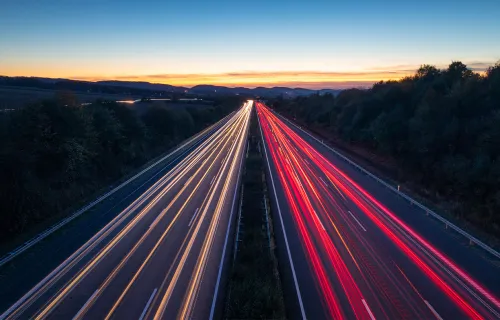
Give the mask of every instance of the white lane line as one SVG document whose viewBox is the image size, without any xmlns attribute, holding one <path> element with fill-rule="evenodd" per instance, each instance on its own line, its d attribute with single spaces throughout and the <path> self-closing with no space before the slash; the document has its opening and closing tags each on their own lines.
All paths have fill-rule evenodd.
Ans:
<svg viewBox="0 0 500 320">
<path fill-rule="evenodd" d="M 87 301 L 78 312 L 72 319 L 75 320 L 80 318 L 86 310 L 88 306 L 93 300 L 98 293 L 99 291 L 99 289 L 97 289 Z"/>
<path fill-rule="evenodd" d="M 150 225 L 148 229 L 148 230 L 152 228 L 157 224 L 157 220 L 155 219 Z"/>
<path fill-rule="evenodd" d="M 150 305 L 157 291 L 157 288 L 155 288 L 146 304 L 143 310 L 143 311 L 140 316 L 139 320 L 143 320 Z"/>
<path fill-rule="evenodd" d="M 322 177 L 320 177 L 321 181 L 323 182 L 326 187 L 328 187 L 328 184 L 324 181 Z"/>
<path fill-rule="evenodd" d="M 214 176 L 211 181 L 210 185 L 212 185 L 214 181 L 216 176 Z"/>
<path fill-rule="evenodd" d="M 261 131 L 261 137 L 268 167 L 271 182 L 273 189 L 274 194 L 279 215 L 284 238 L 291 269 L 298 300 L 301 312 L 302 319 L 307 319 L 304 308 L 299 287 L 298 285 L 297 278 L 291 255 L 290 249 L 283 220 L 278 198 L 276 191 L 276 189 L 272 175 L 270 164 L 263 133 L 260 118 L 258 118 L 260 131 Z"/>
<path fill-rule="evenodd" d="M 317 211 L 313 211 L 313 212 L 316 217 L 322 228 L 322 229 L 326 231 L 326 230 L 319 217 L 316 212 Z"/>
<path fill-rule="evenodd" d="M 368 231 L 365 228 L 358 220 L 353 214 L 352 212 L 348 210 L 348 212 L 352 217 L 365 232 Z"/>
<path fill-rule="evenodd" d="M 424 300 L 424 302 L 428 307 L 437 319 L 442 320 L 443 320 L 442 318 L 433 307 L 427 300 Z"/>
<path fill-rule="evenodd" d="M 365 300 L 366 299 L 362 299 L 362 303 L 363 303 L 371 319 L 371 320 L 375 320 L 375 318 L 373 314 Z"/>
<path fill-rule="evenodd" d="M 199 211 L 199 209 L 198 207 L 195 211 L 195 212 L 188 225 L 190 227 L 192 223 L 197 215 Z"/>
<path fill-rule="evenodd" d="M 236 234 L 236 238 L 234 246 L 233 262 L 235 259 L 237 254 L 238 248 L 239 237 L 240 233 L 241 221 L 241 215 L 243 199 L 244 191 L 244 185 L 242 185 L 241 188 L 240 197 L 240 201 L 238 213 L 237 225 L 236 227 L 237 229 Z"/>
</svg>

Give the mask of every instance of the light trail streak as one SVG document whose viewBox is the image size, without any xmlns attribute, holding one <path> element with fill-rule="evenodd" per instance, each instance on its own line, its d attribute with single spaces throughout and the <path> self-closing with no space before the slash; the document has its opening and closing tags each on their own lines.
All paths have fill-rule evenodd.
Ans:
<svg viewBox="0 0 500 320">
<path fill-rule="evenodd" d="M 0 318 L 14 318 L 21 313 L 43 294 L 67 273 L 96 247 L 102 242 L 116 229 L 132 215 L 142 205 L 147 202 L 156 203 L 160 197 L 156 197 L 153 201 L 149 198 L 160 190 L 170 190 L 173 184 L 177 180 L 171 180 L 181 175 L 186 171 L 186 167 L 192 164 L 193 159 L 213 141 L 206 140 L 201 144 L 181 162 L 152 186 L 93 237 L 57 268 L 4 313 Z M 215 134 L 221 133 L 227 131 L 228 127 L 235 121 L 233 117 L 221 127 L 217 130 Z M 130 224 L 134 224 L 141 220 L 146 213 L 143 211 L 136 216 Z M 165 187 L 166 182 L 170 183 Z"/>
<path fill-rule="evenodd" d="M 500 306 L 497 299 L 462 270 L 381 204 L 286 125 L 262 104 L 256 104 L 263 135 L 282 186 L 299 236 L 318 284 L 322 297 L 331 317 L 338 319 L 343 318 L 347 309 L 333 293 L 339 291 L 333 288 L 340 284 L 345 297 L 349 302 L 349 308 L 357 318 L 364 318 L 368 315 L 361 313 L 358 302 L 373 301 L 374 309 L 365 308 L 370 318 L 379 313 L 385 318 L 423 318 L 438 314 L 420 294 L 405 275 L 392 271 L 399 267 L 388 264 L 382 257 L 387 251 L 369 242 L 370 234 L 348 207 L 356 208 L 378 227 L 377 231 L 385 234 L 414 265 L 462 312 L 469 318 L 477 319 L 488 318 L 498 318 Z M 322 217 L 328 219 L 337 238 L 331 238 L 327 232 L 317 232 L 323 228 Z M 333 270 L 338 279 L 330 281 L 327 274 Z M 322 175 L 326 175 L 333 189 L 323 180 Z M 365 232 L 361 234 L 353 224 L 355 222 Z M 329 259 L 320 262 L 320 255 Z M 354 269 L 347 266 L 352 263 L 356 265 Z M 342 201 L 336 200 L 339 195 Z"/>
<path fill-rule="evenodd" d="M 180 318 L 185 319 L 192 310 L 195 297 L 199 287 L 215 235 L 221 217 L 222 209 L 228 196 L 231 177 L 235 176 L 235 172 L 237 155 L 242 156 L 246 140 L 246 133 L 250 116 L 250 109 L 246 109 L 245 120 L 244 125 L 240 126 L 240 131 L 237 139 L 238 143 L 233 144 L 228 154 L 223 161 L 221 172 L 227 172 L 227 176 L 224 180 L 224 175 L 220 174 L 213 184 L 207 197 L 202 204 L 200 216 L 192 236 L 183 254 L 172 279 L 165 293 L 155 314 L 154 319 L 161 319 L 189 255 L 195 240 L 198 233 L 216 195 L 222 180 L 225 181 L 210 222 L 208 231 L 204 239 L 203 245 L 194 270 L 191 276 L 191 279 L 181 310 Z M 228 159 L 232 159 L 231 163 Z"/>
<path fill-rule="evenodd" d="M 172 220 L 148 255 L 130 281 L 127 286 L 106 316 L 106 319 L 110 319 L 113 314 L 127 293 L 139 276 L 157 250 L 160 245 L 163 241 L 180 216 L 192 197 L 195 195 L 201 184 L 205 181 L 205 177 L 209 175 L 210 171 L 214 164 L 213 161 L 207 169 L 202 166 L 201 165 L 192 177 L 187 181 L 192 182 L 199 172 L 205 171 L 204 175 L 198 181 L 181 208 L 177 212 Z M 184 192 L 184 191 L 189 189 L 189 183 L 185 183 L 184 186 L 176 196 L 154 221 L 160 221 Z M 112 277 L 119 271 L 140 245 L 149 235 L 149 231 L 147 231 L 136 244 L 133 249 L 116 269 L 111 274 Z M 216 154 L 219 149 L 214 149 L 207 159 Z M 104 287 L 106 287 L 110 282 L 112 278 L 105 282 Z M 192 221 L 189 222 L 188 226 L 190 226 Z M 203 164 L 208 161 L 204 160 Z M 225 144 L 228 144 L 227 140 Z M 196 211 L 198 212 L 199 208 Z"/>
<path fill-rule="evenodd" d="M 110 319 L 114 312 L 138 277 L 160 245 L 176 221 L 183 211 L 189 201 L 196 193 L 202 182 L 205 182 L 205 177 L 209 175 L 211 169 L 215 162 L 215 158 L 209 168 L 205 169 L 200 166 L 197 173 L 204 169 L 205 171 L 204 176 L 200 179 L 183 205 L 178 211 L 170 224 L 149 254 L 141 266 L 134 275 L 134 276 L 113 306 L 106 317 L 106 319 Z M 197 229 L 192 234 L 190 244 L 185 250 L 185 256 L 189 255 L 192 246 L 192 242 L 197 239 L 199 228 L 203 220 L 203 216 L 201 216 L 197 225 Z M 187 226 L 190 226 L 195 216 L 199 214 L 200 208 L 197 208 L 195 214 Z M 168 211 L 175 200 L 175 198 L 166 209 L 162 210 L 162 213 Z M 230 142 L 228 138 L 226 142 L 221 149 L 225 149 Z M 218 173 L 216 177 L 222 178 L 222 168 Z M 179 193 L 180 196 L 188 186 L 187 184 Z M 235 133 L 233 132 L 225 137 L 229 138 Z M 181 259 L 182 267 L 179 267 L 182 271 L 184 264 Z M 215 154 L 217 159 L 216 149 L 212 154 Z M 196 174 L 190 178 L 190 180 L 195 178 Z M 239 124 L 233 129 L 240 128 Z M 211 187 L 212 191 L 217 187 Z"/>
<path fill-rule="evenodd" d="M 191 182 L 198 172 L 200 172 L 207 160 L 206 156 L 206 152 L 205 148 L 192 159 L 189 159 L 189 165 L 183 168 L 179 175 L 176 175 L 170 184 L 147 205 L 135 219 L 131 222 L 81 271 L 76 275 L 68 285 L 54 298 L 50 302 L 36 317 L 37 320 L 46 317 L 76 286 L 86 275 L 94 269 L 97 265 L 131 229 L 137 225 L 137 221 L 150 211 L 152 206 L 158 202 L 189 170 L 197 165 L 199 161 L 203 160 L 202 164 L 194 175 L 187 180 Z M 151 232 L 153 228 L 150 228 L 141 238 L 113 272 L 105 283 L 109 284 L 111 280 L 123 266 Z M 173 203 L 173 201 L 155 220 L 156 224 L 160 221 Z M 179 211 L 172 222 L 175 222 L 180 213 Z M 183 191 L 188 187 L 186 183 L 181 191 Z M 212 154 L 218 149 L 213 148 Z M 179 197 L 181 193 L 178 193 L 175 199 Z M 214 139 L 213 143 L 217 142 L 222 143 Z M 222 135 L 226 131 L 222 131 Z M 207 171 L 204 176 L 207 176 Z"/>
<path fill-rule="evenodd" d="M 236 167 L 237 159 L 243 159 L 252 104 L 247 103 L 244 107 L 227 118 L 213 132 L 209 138 L 202 140 L 196 148 L 186 156 L 83 246 L 4 314 L 9 319 L 19 318 L 36 302 L 42 306 L 33 317 L 37 319 L 44 319 L 65 305 L 66 300 L 75 289 L 81 290 L 80 285 L 85 283 L 88 288 L 88 275 L 102 270 L 101 262 L 119 246 L 122 250 L 131 244 L 124 257 L 118 260 L 94 293 L 76 313 L 76 318 L 83 318 L 104 295 L 118 277 L 129 276 L 121 273 L 132 260 L 136 253 L 143 250 L 146 239 L 154 240 L 148 253 L 134 272 L 117 299 L 112 304 L 106 318 L 113 316 L 123 300 L 132 290 L 140 275 L 144 273 L 160 246 L 166 245 L 165 238 L 173 229 L 174 224 L 183 222 L 188 226 L 182 243 L 168 271 L 160 288 L 156 287 L 146 306 L 142 311 L 141 318 L 147 318 L 149 313 L 154 312 L 156 300 L 162 296 L 162 290 L 171 272 L 175 271 L 167 290 L 171 296 L 175 287 L 177 296 L 187 289 L 176 285 L 179 272 L 191 272 L 185 265 L 188 257 L 198 257 L 193 274 L 194 281 L 190 282 L 182 308 L 181 314 L 192 314 L 195 306 L 196 299 L 211 252 L 215 252 L 214 242 L 221 227 L 219 221 L 228 217 L 228 202 L 230 191 L 237 188 L 236 182 L 239 172 Z M 192 217 L 180 220 L 187 208 L 202 191 L 202 187 L 210 190 Z M 204 244 L 199 255 L 193 250 L 193 242 L 198 239 L 202 239 Z M 167 225 L 160 235 L 152 235 L 164 219 L 169 219 Z M 182 205 L 173 216 L 167 215 L 176 203 Z M 172 198 L 166 207 L 160 208 L 161 203 L 167 196 Z M 78 263 L 93 254 L 92 258 L 77 270 Z M 201 231 L 201 225 L 210 220 L 209 231 Z M 158 312 L 163 313 L 166 305 L 159 304 Z M 48 290 L 54 291 L 54 286 L 57 292 L 46 297 Z M 71 275 L 70 280 L 60 281 L 67 274 Z M 216 205 L 215 212 L 211 211 L 212 205 Z M 131 242 L 132 236 L 139 239 Z M 103 248 L 96 250 L 101 243 Z M 180 256 L 179 265 L 175 264 Z M 214 177 L 213 170 L 217 171 Z"/>
<path fill-rule="evenodd" d="M 191 313 L 197 294 L 199 291 L 203 274 L 206 267 L 209 254 L 211 250 L 222 213 L 223 208 L 226 204 L 226 202 L 230 195 L 230 189 L 231 179 L 226 178 L 222 191 L 222 195 L 217 203 L 217 206 L 213 215 L 212 220 L 203 245 L 202 252 L 198 259 L 195 271 L 188 288 L 188 293 L 184 301 L 181 311 L 180 318 L 184 319 L 191 318 Z M 246 140 L 246 129 L 248 128 L 249 114 L 243 127 L 244 132 L 240 136 L 240 140 L 237 147 L 233 152 L 234 159 L 231 163 L 228 175 L 230 177 L 236 176 L 236 171 L 238 163 L 236 160 L 238 154 L 242 155 Z M 208 207 L 205 208 L 205 214 L 208 210 Z M 211 195 L 215 197 L 215 192 Z"/>
</svg>

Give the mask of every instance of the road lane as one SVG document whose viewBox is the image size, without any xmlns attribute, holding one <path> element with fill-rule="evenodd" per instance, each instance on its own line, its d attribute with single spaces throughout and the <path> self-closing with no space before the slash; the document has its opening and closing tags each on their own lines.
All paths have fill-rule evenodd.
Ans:
<svg viewBox="0 0 500 320">
<path fill-rule="evenodd" d="M 79 319 L 112 318 L 169 318 L 176 314 L 181 316 L 207 318 L 210 314 L 215 288 L 215 284 L 226 242 L 226 234 L 231 232 L 230 224 L 246 141 L 252 103 L 248 102 L 220 128 L 120 214 L 120 218 L 113 221 L 71 257 L 43 283 L 3 314 L 2 318 L 75 318 Z M 197 216 L 192 216 L 198 210 Z"/>
<path fill-rule="evenodd" d="M 66 218 L 45 230 L 15 249 L 0 258 L 0 267 L 6 264 L 25 252 L 72 221 L 102 202 L 116 194 L 129 184 L 155 167 L 161 165 L 162 162 L 169 161 L 165 167 L 163 168 L 168 169 L 170 164 L 181 158 L 187 153 L 191 151 L 208 136 L 212 134 L 215 130 L 221 126 L 230 115 L 228 115 L 217 123 L 213 125 L 192 137 L 173 150 L 128 179 L 104 194 Z M 160 170 L 157 174 L 154 174 L 152 178 L 164 171 Z"/>
<path fill-rule="evenodd" d="M 280 207 L 283 218 L 282 235 L 278 240 L 290 242 L 291 256 L 297 276 L 298 287 L 296 304 L 303 304 L 306 318 L 362 318 L 431 319 L 441 317 L 445 319 L 489 318 L 494 319 L 499 318 L 500 305 L 495 295 L 475 280 L 378 201 L 322 154 L 303 139 L 301 135 L 291 129 L 263 105 L 256 103 L 272 180 L 277 189 L 275 200 Z"/>
<path fill-rule="evenodd" d="M 26 250 L 20 254 L 16 254 L 10 261 L 0 266 L 0 314 L 8 308 L 53 270 L 57 267 L 102 229 L 128 208 L 136 199 L 147 196 L 151 187 L 176 165 L 211 136 L 232 117 L 233 113 L 189 139 L 166 156 L 161 157 L 138 174 L 112 190 L 114 192 L 106 198 L 99 196 L 100 201 L 93 201 L 94 205 L 75 219 L 68 223 L 64 227 L 52 233 Z"/>
</svg>

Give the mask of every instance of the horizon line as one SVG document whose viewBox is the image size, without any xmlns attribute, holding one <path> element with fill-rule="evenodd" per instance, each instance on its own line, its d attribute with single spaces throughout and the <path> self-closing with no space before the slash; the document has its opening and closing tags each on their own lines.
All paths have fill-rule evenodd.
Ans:
<svg viewBox="0 0 500 320">
<path fill-rule="evenodd" d="M 396 81 L 408 76 L 413 76 L 421 65 L 397 65 L 393 66 L 381 66 L 363 70 L 339 71 L 297 70 L 273 71 L 235 71 L 215 73 L 168 73 L 125 75 L 85 75 L 79 76 L 63 75 L 59 76 L 53 75 L 42 76 L 32 75 L 4 75 L 10 77 L 44 78 L 54 80 L 63 79 L 96 83 L 102 81 L 142 82 L 152 84 L 191 88 L 201 85 L 222 86 L 230 88 L 242 87 L 252 89 L 259 87 L 269 88 L 278 87 L 300 88 L 313 90 L 330 89 L 337 90 L 351 88 L 367 88 L 380 81 Z M 493 61 L 475 61 L 464 63 L 472 72 L 483 73 L 490 67 L 497 64 Z M 446 64 L 434 64 L 437 68 L 442 69 L 446 68 Z"/>
</svg>

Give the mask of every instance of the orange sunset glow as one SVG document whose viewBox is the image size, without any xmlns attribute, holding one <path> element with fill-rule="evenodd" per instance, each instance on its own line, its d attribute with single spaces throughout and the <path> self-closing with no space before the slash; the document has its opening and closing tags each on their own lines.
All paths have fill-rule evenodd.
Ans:
<svg viewBox="0 0 500 320">
<path fill-rule="evenodd" d="M 412 73 L 412 71 L 402 70 L 396 71 L 348 72 L 321 72 L 307 71 L 265 72 L 237 72 L 214 74 L 162 74 L 152 75 L 130 76 L 98 77 L 82 77 L 76 79 L 92 81 L 107 80 L 144 81 L 190 87 L 199 84 L 207 84 L 220 85 L 232 87 L 239 86 L 251 87 L 266 86 L 287 86 L 312 88 L 331 87 L 341 88 L 355 86 L 365 87 L 381 80 L 394 80 L 399 79 Z"/>
</svg>

